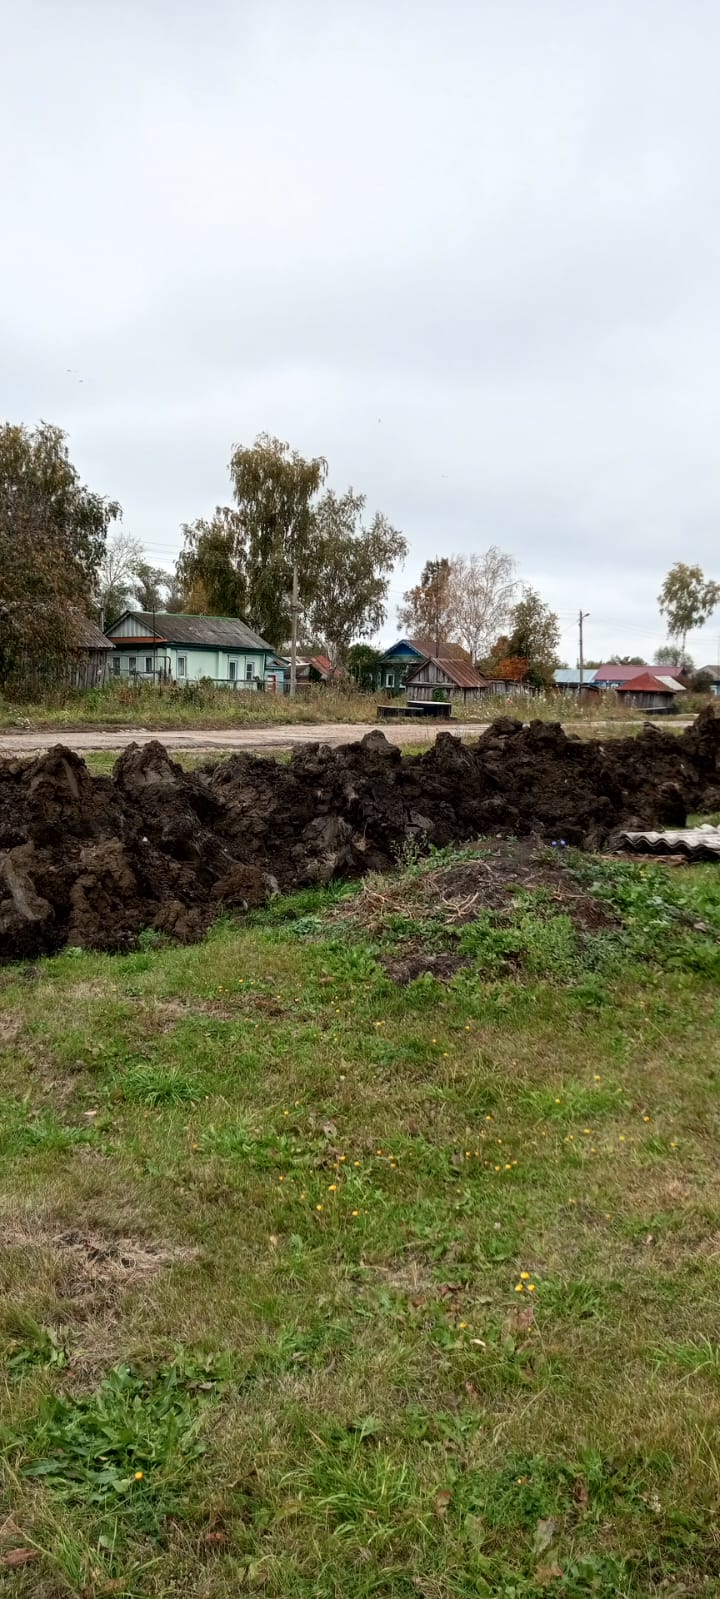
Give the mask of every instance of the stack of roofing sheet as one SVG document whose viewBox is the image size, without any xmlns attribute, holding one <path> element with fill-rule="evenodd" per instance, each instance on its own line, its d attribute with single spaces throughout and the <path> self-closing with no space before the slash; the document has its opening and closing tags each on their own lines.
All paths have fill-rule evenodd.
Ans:
<svg viewBox="0 0 720 1599">
<path fill-rule="evenodd" d="M 720 827 L 707 824 L 695 828 L 658 832 L 621 832 L 620 843 L 625 848 L 636 852 L 662 854 L 684 854 L 695 860 L 709 860 L 720 861 Z"/>
</svg>

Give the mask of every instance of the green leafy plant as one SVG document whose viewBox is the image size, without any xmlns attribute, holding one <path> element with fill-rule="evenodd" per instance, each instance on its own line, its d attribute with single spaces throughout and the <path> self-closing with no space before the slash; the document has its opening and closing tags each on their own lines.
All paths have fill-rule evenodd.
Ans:
<svg viewBox="0 0 720 1599">
<path fill-rule="evenodd" d="M 0 1445 L 23 1477 L 41 1480 L 47 1491 L 70 1503 L 82 1505 L 120 1536 L 124 1524 L 148 1534 L 157 1533 L 163 1520 L 181 1506 L 188 1493 L 188 1470 L 206 1448 L 201 1436 L 205 1409 L 228 1374 L 222 1362 L 179 1354 L 169 1365 L 144 1373 L 126 1364 L 115 1367 L 93 1395 L 74 1398 L 56 1394 L 43 1399 L 36 1417 L 23 1430 L 1 1429 Z"/>
</svg>

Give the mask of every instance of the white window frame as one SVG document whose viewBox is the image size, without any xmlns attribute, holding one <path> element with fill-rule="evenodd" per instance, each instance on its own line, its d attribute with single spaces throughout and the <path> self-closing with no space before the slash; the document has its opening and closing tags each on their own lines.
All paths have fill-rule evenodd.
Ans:
<svg viewBox="0 0 720 1599">
<path fill-rule="evenodd" d="M 128 661 L 128 670 L 130 674 L 137 672 L 137 656 L 129 656 Z"/>
<path fill-rule="evenodd" d="M 145 656 L 145 675 L 153 675 L 153 656 Z"/>
<path fill-rule="evenodd" d="M 230 660 L 228 663 L 228 680 L 234 684 L 237 680 L 237 666 L 238 664 L 236 660 Z"/>
<path fill-rule="evenodd" d="M 113 659 L 112 666 L 114 676 L 119 676 L 121 672 L 121 661 L 120 656 L 116 654 Z"/>
<path fill-rule="evenodd" d="M 255 669 L 254 662 L 247 660 L 246 665 L 245 678 L 246 682 L 253 681 L 255 676 Z"/>
<path fill-rule="evenodd" d="M 178 679 L 187 679 L 187 655 L 177 655 L 177 675 Z"/>
</svg>

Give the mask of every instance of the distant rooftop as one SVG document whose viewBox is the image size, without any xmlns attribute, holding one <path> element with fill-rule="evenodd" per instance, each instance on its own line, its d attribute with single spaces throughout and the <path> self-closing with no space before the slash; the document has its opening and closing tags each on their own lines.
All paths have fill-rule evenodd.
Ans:
<svg viewBox="0 0 720 1599">
<path fill-rule="evenodd" d="M 232 649 L 263 650 L 273 654 L 272 646 L 265 641 L 240 618 L 198 615 L 179 613 L 152 612 L 130 609 L 113 623 L 113 628 L 128 615 L 139 622 L 144 630 L 144 636 L 152 636 L 171 644 L 209 646 Z"/>
</svg>

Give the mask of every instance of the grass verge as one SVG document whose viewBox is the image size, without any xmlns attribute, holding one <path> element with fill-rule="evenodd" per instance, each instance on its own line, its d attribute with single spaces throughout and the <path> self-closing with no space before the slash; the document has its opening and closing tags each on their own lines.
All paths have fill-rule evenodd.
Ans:
<svg viewBox="0 0 720 1599">
<path fill-rule="evenodd" d="M 493 844 L 404 862 L 398 876 L 293 896 L 238 926 L 222 923 L 202 945 L 108 957 L 76 951 L 0 974 L 0 1352 L 2 1363 L 0 1582 L 21 1599 L 116 1594 L 132 1599 L 220 1599 L 255 1590 L 292 1599 L 365 1599 L 371 1595 L 635 1598 L 712 1593 L 720 1580 L 718 1426 L 720 1354 L 717 1301 L 720 880 L 716 870 L 606 861 Z"/>
<path fill-rule="evenodd" d="M 240 692 L 202 683 L 130 686 L 112 681 L 94 690 L 49 692 L 43 700 L 27 701 L 6 691 L 0 693 L 0 729 L 8 732 L 19 729 L 71 731 L 92 728 L 106 729 L 136 727 L 148 730 L 250 728 L 288 724 L 351 723 L 376 722 L 378 703 L 388 699 L 386 694 L 319 686 L 305 689 L 294 698 L 254 692 Z M 453 706 L 453 720 L 487 722 L 501 716 L 571 722 L 580 729 L 610 720 L 624 726 L 638 721 L 638 712 L 624 706 L 613 692 L 582 702 L 572 695 L 543 694 L 502 697 L 487 695 L 475 704 Z M 693 716 L 707 703 L 707 697 L 687 695 L 683 713 Z M 672 727 L 672 717 L 663 718 Z"/>
</svg>

